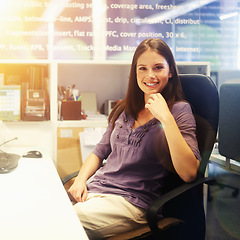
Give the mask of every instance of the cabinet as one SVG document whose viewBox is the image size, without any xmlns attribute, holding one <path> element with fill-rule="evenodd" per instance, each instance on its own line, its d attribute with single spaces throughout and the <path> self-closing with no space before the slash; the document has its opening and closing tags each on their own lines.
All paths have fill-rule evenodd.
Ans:
<svg viewBox="0 0 240 240">
<path fill-rule="evenodd" d="M 2 120 L 50 120 L 50 113 L 49 90 L 49 64 L 45 63 L 37 63 L 33 64 L 29 62 L 18 64 L 20 63 L 1 63 L 0 66 L 1 82 L 0 86 L 1 96 L 1 105 L 7 105 L 5 109 L 1 107 L 0 111 Z M 14 100 L 18 95 L 21 96 L 21 100 Z"/>
<path fill-rule="evenodd" d="M 54 107 L 52 100 L 52 92 L 53 88 L 50 86 L 55 83 L 51 79 L 52 66 L 49 61 L 33 60 L 26 61 L 22 60 L 0 60 L 0 67 L 1 81 L 0 86 L 13 86 L 15 85 L 20 86 L 21 92 L 21 99 L 19 103 L 21 115 L 19 121 L 9 119 L 0 123 L 2 129 L 5 129 L 4 134 L 1 131 L 1 143 L 7 140 L 17 137 L 17 140 L 7 143 L 3 148 L 7 151 L 8 147 L 15 146 L 34 148 L 46 150 L 54 157 L 55 153 L 54 149 L 56 144 L 54 137 L 54 124 L 51 118 L 51 108 Z M 33 119 L 33 118 L 25 118 L 25 107 L 28 100 L 27 97 L 27 90 L 30 89 L 40 90 L 45 92 L 44 102 L 46 99 L 46 103 L 47 114 L 42 118 Z M 0 97 L 5 98 L 5 95 Z"/>
</svg>

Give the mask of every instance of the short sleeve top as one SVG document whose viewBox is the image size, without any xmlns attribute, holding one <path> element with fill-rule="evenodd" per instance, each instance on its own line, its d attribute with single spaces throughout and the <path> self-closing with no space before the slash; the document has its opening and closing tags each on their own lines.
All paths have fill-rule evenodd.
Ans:
<svg viewBox="0 0 240 240">
<path fill-rule="evenodd" d="M 99 169 L 96 173 L 92 181 L 87 185 L 89 192 L 121 195 L 133 204 L 146 209 L 151 202 L 162 194 L 168 178 L 171 172 L 171 158 L 164 131 L 160 123 L 155 117 L 145 124 L 134 129 L 132 129 L 135 119 L 123 111 L 116 121 L 113 131 L 111 122 L 107 127 L 106 131 L 101 140 L 96 146 L 93 153 L 101 159 L 107 159 L 105 166 Z M 201 159 L 195 134 L 196 128 L 196 123 L 190 105 L 186 102 L 179 102 L 174 104 L 171 112 L 181 133 L 195 155 L 197 159 Z"/>
</svg>

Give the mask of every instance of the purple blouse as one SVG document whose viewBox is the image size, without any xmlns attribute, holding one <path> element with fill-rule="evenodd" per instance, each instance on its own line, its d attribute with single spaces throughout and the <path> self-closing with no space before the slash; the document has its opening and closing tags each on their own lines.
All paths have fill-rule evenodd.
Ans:
<svg viewBox="0 0 240 240">
<path fill-rule="evenodd" d="M 156 118 L 154 118 L 142 126 L 132 129 L 135 120 L 124 112 L 116 120 L 114 129 L 112 131 L 112 124 L 109 124 L 103 137 L 92 152 L 101 159 L 107 159 L 106 164 L 96 172 L 92 182 L 87 185 L 89 192 L 121 195 L 133 204 L 146 209 L 151 202 L 162 194 L 165 186 L 167 177 L 169 176 L 171 171 L 168 166 L 171 166 L 171 159 L 165 135 L 160 123 Z M 174 104 L 171 112 L 183 136 L 195 155 L 197 159 L 201 159 L 195 134 L 196 124 L 189 104 L 185 102 L 179 102 Z"/>
</svg>

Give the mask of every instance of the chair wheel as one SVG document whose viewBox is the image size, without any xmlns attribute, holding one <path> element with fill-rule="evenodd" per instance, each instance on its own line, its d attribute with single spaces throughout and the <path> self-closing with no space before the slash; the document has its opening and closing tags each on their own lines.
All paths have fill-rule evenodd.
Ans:
<svg viewBox="0 0 240 240">
<path fill-rule="evenodd" d="M 237 197 L 239 193 L 239 189 L 236 189 L 236 190 L 232 192 L 232 197 Z"/>
</svg>

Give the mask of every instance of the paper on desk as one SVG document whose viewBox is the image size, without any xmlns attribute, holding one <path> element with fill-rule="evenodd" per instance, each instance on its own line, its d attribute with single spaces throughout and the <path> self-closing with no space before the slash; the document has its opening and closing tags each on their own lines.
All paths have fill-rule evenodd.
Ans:
<svg viewBox="0 0 240 240">
<path fill-rule="evenodd" d="M 85 128 L 84 131 L 84 145 L 87 146 L 95 146 L 101 139 L 103 135 L 106 130 L 105 128 Z"/>
<path fill-rule="evenodd" d="M 85 160 L 92 151 L 97 143 L 100 141 L 106 129 L 104 128 L 85 128 L 84 131 L 79 133 L 80 143 L 82 158 L 83 163 Z"/>
</svg>

